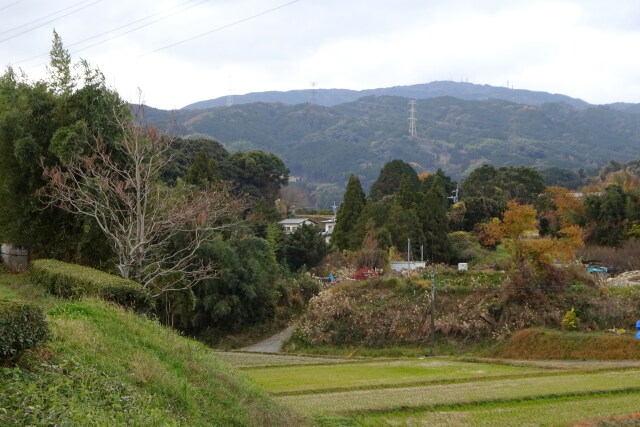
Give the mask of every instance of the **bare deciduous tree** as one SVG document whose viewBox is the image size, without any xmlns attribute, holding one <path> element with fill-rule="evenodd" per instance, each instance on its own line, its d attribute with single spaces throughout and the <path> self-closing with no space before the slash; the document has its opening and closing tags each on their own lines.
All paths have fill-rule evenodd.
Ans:
<svg viewBox="0 0 640 427">
<path fill-rule="evenodd" d="M 170 189 L 160 184 L 159 170 L 171 160 L 171 146 L 173 139 L 154 128 L 136 125 L 132 117 L 124 118 L 114 115 L 122 134 L 119 141 L 106 141 L 100 137 L 83 137 L 82 142 L 87 154 L 77 155 L 61 167 L 43 167 L 48 183 L 40 193 L 46 202 L 73 213 L 90 217 L 95 221 L 107 238 L 119 260 L 118 269 L 122 278 L 131 278 L 143 284 L 156 296 L 165 291 L 183 289 L 216 274 L 215 265 L 200 262 L 196 253 L 203 242 L 212 238 L 215 232 L 237 224 L 239 215 L 248 206 L 247 198 L 232 197 L 225 183 L 201 192 L 185 185 Z M 141 123 L 141 108 L 135 118 Z"/>
</svg>

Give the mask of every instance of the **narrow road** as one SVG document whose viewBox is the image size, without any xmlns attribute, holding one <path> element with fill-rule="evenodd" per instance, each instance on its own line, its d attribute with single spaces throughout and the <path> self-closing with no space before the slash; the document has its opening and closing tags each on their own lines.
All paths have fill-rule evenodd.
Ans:
<svg viewBox="0 0 640 427">
<path fill-rule="evenodd" d="M 281 349 L 284 342 L 290 338 L 295 329 L 295 325 L 292 325 L 280 332 L 267 339 L 250 346 L 239 349 L 241 351 L 253 352 L 272 353 L 279 353 Z"/>
</svg>

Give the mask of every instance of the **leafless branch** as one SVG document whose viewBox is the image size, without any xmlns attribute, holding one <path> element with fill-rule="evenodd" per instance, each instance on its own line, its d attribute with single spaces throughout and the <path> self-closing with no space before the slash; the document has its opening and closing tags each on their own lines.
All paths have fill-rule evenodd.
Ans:
<svg viewBox="0 0 640 427">
<path fill-rule="evenodd" d="M 183 289 L 215 274 L 216 266 L 199 262 L 197 252 L 201 245 L 219 231 L 237 224 L 240 214 L 248 204 L 247 198 L 231 198 L 228 185 L 223 183 L 206 191 L 197 191 L 189 187 L 167 188 L 159 183 L 159 171 L 170 160 L 172 139 L 155 128 L 136 125 L 132 118 L 123 118 L 114 113 L 114 118 L 121 132 L 121 138 L 116 141 L 106 141 L 100 136 L 85 138 L 88 155 L 78 155 L 63 166 L 43 167 L 48 183 L 41 192 L 42 199 L 48 204 L 57 206 L 69 212 L 92 218 L 107 238 L 119 260 L 117 267 L 122 277 L 134 279 L 153 291 L 156 296 L 168 290 Z M 179 236 L 182 243 L 177 249 L 169 250 Z"/>
</svg>

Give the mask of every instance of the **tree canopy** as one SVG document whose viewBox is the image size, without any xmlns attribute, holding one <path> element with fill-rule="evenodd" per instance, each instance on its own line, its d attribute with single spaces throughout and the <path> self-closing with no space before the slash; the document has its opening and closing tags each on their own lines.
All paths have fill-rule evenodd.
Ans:
<svg viewBox="0 0 640 427">
<path fill-rule="evenodd" d="M 419 185 L 419 180 L 418 175 L 414 169 L 408 164 L 401 160 L 397 159 L 388 162 L 384 165 L 378 177 L 372 186 L 369 194 L 369 198 L 374 201 L 382 199 L 385 196 L 390 195 L 396 192 L 400 186 L 405 176 L 408 180 L 408 183 L 413 191 L 417 190 Z"/>
<path fill-rule="evenodd" d="M 339 249 L 357 249 L 360 243 L 356 231 L 361 214 L 366 204 L 366 197 L 359 180 L 356 175 L 351 175 L 348 181 L 343 202 L 337 211 L 336 220 L 336 225 L 332 237 L 332 241 Z"/>
</svg>

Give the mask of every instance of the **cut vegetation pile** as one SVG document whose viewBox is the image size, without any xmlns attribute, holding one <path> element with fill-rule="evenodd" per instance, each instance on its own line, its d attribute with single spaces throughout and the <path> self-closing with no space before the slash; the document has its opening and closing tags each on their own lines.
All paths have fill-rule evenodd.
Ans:
<svg viewBox="0 0 640 427">
<path fill-rule="evenodd" d="M 91 299 L 70 302 L 43 295 L 29 283 L 25 275 L 0 275 L 0 296 L 15 299 L 28 297 L 45 308 L 51 333 L 51 340 L 36 351 L 27 352 L 17 366 L 1 368 L 0 373 L 0 425 L 25 425 L 36 424 L 59 425 L 278 425 L 305 424 L 304 420 L 292 411 L 284 410 L 262 391 L 223 363 L 209 348 L 193 340 L 182 337 L 155 322 L 99 300 Z"/>
<path fill-rule="evenodd" d="M 505 274 L 497 272 L 461 272 L 444 271 L 436 273 L 435 328 L 439 343 L 466 343 L 472 345 L 503 340 L 516 331 L 532 327 L 558 329 L 568 328 L 580 331 L 602 331 L 615 328 L 632 329 L 638 319 L 640 303 L 640 287 L 610 288 L 574 281 L 559 291 L 551 286 L 522 295 L 504 285 Z M 307 313 L 301 322 L 289 349 L 306 349 L 321 346 L 365 347 L 426 346 L 431 335 L 430 313 L 431 282 L 428 278 L 375 278 L 362 282 L 343 284 L 327 290 L 312 299 Z M 576 317 L 572 322 L 565 324 L 567 314 L 572 310 Z M 637 354 L 621 351 L 619 359 Z"/>
</svg>

